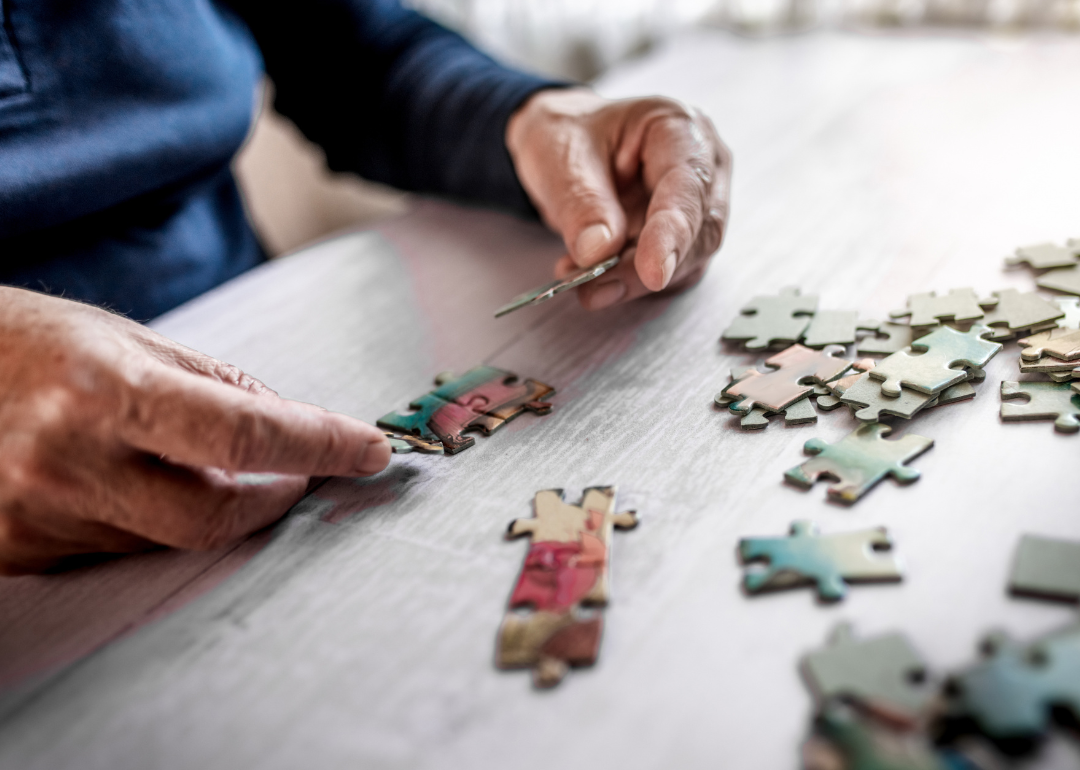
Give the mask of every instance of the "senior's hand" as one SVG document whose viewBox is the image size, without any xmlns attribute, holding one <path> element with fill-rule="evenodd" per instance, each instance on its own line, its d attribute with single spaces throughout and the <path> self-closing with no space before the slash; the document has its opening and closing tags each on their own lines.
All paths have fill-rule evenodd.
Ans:
<svg viewBox="0 0 1080 770">
<path fill-rule="evenodd" d="M 731 156 L 709 119 L 698 111 L 663 97 L 608 101 L 585 89 L 538 91 L 510 118 L 506 138 L 520 181 L 548 225 L 562 235 L 568 252 L 555 267 L 559 277 L 579 267 L 592 265 L 620 252 L 628 239 L 639 239 L 635 256 L 607 274 L 578 288 L 580 300 L 586 308 L 596 310 L 667 288 L 681 289 L 701 279 L 711 255 L 721 246 L 727 220 Z"/>
<path fill-rule="evenodd" d="M 213 549 L 275 521 L 303 495 L 310 475 L 369 475 L 386 467 L 391 451 L 382 432 L 356 419 L 283 399 L 235 367 L 179 345 L 135 323 L 91 307 L 22 290 L 0 287 L 0 573 L 40 572 L 69 554 L 140 551 L 158 544 L 193 549 Z M 276 474 L 255 480 L 241 476 L 242 471 Z"/>
</svg>

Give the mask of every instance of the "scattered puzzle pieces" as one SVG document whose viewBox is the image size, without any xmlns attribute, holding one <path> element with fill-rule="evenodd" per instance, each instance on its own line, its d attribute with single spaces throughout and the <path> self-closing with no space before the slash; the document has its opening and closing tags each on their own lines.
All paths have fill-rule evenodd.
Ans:
<svg viewBox="0 0 1080 770">
<path fill-rule="evenodd" d="M 918 480 L 919 472 L 903 465 L 933 446 L 933 440 L 912 433 L 892 441 L 882 438 L 893 430 L 880 422 L 861 426 L 837 443 L 830 445 L 815 437 L 805 444 L 805 452 L 816 456 L 785 472 L 786 481 L 807 489 L 820 477 L 827 476 L 839 480 L 828 488 L 828 497 L 838 502 L 853 503 L 888 474 L 899 482 L 908 483 Z"/>
<path fill-rule="evenodd" d="M 1062 600 L 1074 603 L 1080 602 L 1080 542 L 1041 537 L 1033 535 L 1023 535 L 1015 555 L 1009 580 L 1009 588 L 1015 594 Z"/>
<path fill-rule="evenodd" d="M 851 698 L 881 710 L 913 716 L 924 708 L 932 695 L 926 664 L 905 636 L 896 632 L 866 639 L 856 639 L 849 623 L 841 623 L 832 631 L 827 647 L 804 656 L 801 667 L 806 680 L 820 704 L 836 698 Z"/>
<path fill-rule="evenodd" d="M 737 317 L 722 335 L 722 340 L 735 341 L 744 341 L 747 350 L 761 351 L 776 343 L 792 343 L 798 341 L 810 322 L 810 317 L 817 309 L 818 297 L 813 295 L 801 296 L 799 289 L 787 286 L 776 296 L 757 296 L 741 310 L 741 315 Z"/>
<path fill-rule="evenodd" d="M 1001 403 L 1000 415 L 1003 421 L 1054 420 L 1056 430 L 1063 433 L 1076 433 L 1080 428 L 1080 398 L 1068 383 L 1042 382 L 1023 382 L 1003 381 L 1001 385 Z M 1003 403 L 1007 400 L 1024 397 L 1029 399 L 1027 403 Z"/>
<path fill-rule="evenodd" d="M 953 368 L 958 365 L 971 368 L 981 368 L 1002 349 L 1002 345 L 982 339 L 991 330 L 980 324 L 974 324 L 966 333 L 944 326 L 911 344 L 910 348 L 890 355 L 870 371 L 870 376 L 883 381 L 882 392 L 888 396 L 900 396 L 902 386 L 933 395 L 967 378 L 968 374 L 962 369 Z M 918 355 L 915 351 L 925 351 Z"/>
<path fill-rule="evenodd" d="M 800 520 L 792 523 L 790 536 L 781 538 L 744 538 L 739 541 L 739 555 L 742 564 L 750 566 L 744 574 L 744 587 L 750 594 L 805 585 L 816 585 L 819 598 L 824 601 L 838 601 L 846 595 L 848 582 L 865 581 L 899 581 L 902 575 L 898 561 L 889 552 L 893 545 L 884 528 L 829 535 L 819 535 L 816 527 L 810 521 Z M 767 565 L 757 570 L 753 567 L 761 561 Z"/>
<path fill-rule="evenodd" d="M 830 345 L 840 345 L 845 346 L 855 342 L 858 319 L 858 311 L 823 310 L 815 313 L 805 333 L 803 344 L 808 347 L 815 348 L 820 348 Z"/>
<path fill-rule="evenodd" d="M 950 713 L 953 718 L 965 718 L 973 721 L 984 735 L 1000 743 L 1038 740 L 1048 728 L 1054 708 L 1069 712 L 1074 719 L 1080 719 L 1080 625 L 1072 625 L 1045 636 L 1028 645 L 1018 644 L 1002 633 L 992 634 L 981 643 L 984 660 L 951 678 L 945 692 L 950 698 Z"/>
<path fill-rule="evenodd" d="M 500 668 L 533 668 L 536 687 L 550 687 L 558 684 L 571 666 L 588 665 L 596 661 L 602 627 L 601 616 L 584 616 L 581 607 L 603 607 L 609 600 L 609 553 L 613 528 L 629 529 L 637 525 L 636 512 L 615 513 L 615 487 L 586 488 L 581 505 L 571 505 L 564 502 L 562 490 L 546 490 L 535 494 L 534 517 L 512 521 L 507 537 L 531 535 L 531 544 L 520 576 L 509 601 L 510 611 L 506 616 L 500 629 L 496 659 Z M 531 609 L 531 614 L 523 615 L 513 610 Z"/>
<path fill-rule="evenodd" d="M 410 408 L 417 411 L 406 415 L 393 412 L 378 419 L 377 425 L 385 430 L 410 434 L 426 440 L 439 439 L 448 455 L 459 452 L 475 444 L 474 437 L 461 435 L 467 430 L 480 430 L 487 436 L 525 411 L 543 414 L 550 412 L 552 405 L 542 400 L 555 392 L 551 386 L 529 379 L 519 383 L 516 374 L 481 365 L 456 378 L 438 377 L 436 389 L 410 403 Z"/>
<path fill-rule="evenodd" d="M 981 304 L 988 304 L 979 300 L 973 289 L 969 288 L 951 289 L 947 295 L 940 296 L 933 292 L 922 293 L 911 295 L 908 300 L 908 308 L 904 310 L 892 311 L 889 317 L 898 318 L 910 315 L 910 325 L 914 327 L 937 326 L 940 322 L 949 320 L 959 322 L 973 321 L 982 318 L 984 314 Z"/>
<path fill-rule="evenodd" d="M 1025 263 L 1032 269 L 1041 270 L 1066 267 L 1077 264 L 1077 250 L 1074 246 L 1074 241 L 1070 241 L 1070 247 L 1063 247 L 1048 242 L 1017 248 L 1015 256 L 1006 257 L 1005 261 L 1007 266 L 1017 266 Z"/>
<path fill-rule="evenodd" d="M 824 384 L 842 374 L 850 366 L 849 362 L 834 355 L 844 351 L 839 347 L 831 347 L 821 351 L 815 351 L 796 344 L 766 360 L 765 364 L 775 368 L 763 374 L 754 369 L 747 370 L 743 377 L 727 385 L 718 397 L 731 402 L 729 408 L 734 412 L 747 413 L 756 407 L 773 412 L 781 411 L 810 394 L 814 388 L 806 382 Z"/>
<path fill-rule="evenodd" d="M 859 380 L 862 374 L 873 368 L 875 362 L 871 359 L 865 358 L 852 363 L 852 372 L 838 379 L 833 380 L 823 387 L 826 393 L 818 394 L 817 403 L 818 407 L 826 411 L 830 411 L 842 405 L 841 398 L 846 391 Z"/>
<path fill-rule="evenodd" d="M 1040 287 L 1072 294 L 1080 295 L 1080 267 L 1073 267 L 1049 271 L 1038 278 L 1035 283 Z"/>
<path fill-rule="evenodd" d="M 745 430 L 760 430 L 766 428 L 769 423 L 769 418 L 779 414 L 783 415 L 785 425 L 792 425 L 811 424 L 817 422 L 817 414 L 808 397 L 804 397 L 780 412 L 768 411 L 762 408 L 754 408 L 748 413 L 743 413 L 740 419 L 740 427 Z M 715 406 L 729 408 L 735 399 L 719 392 L 714 399 Z M 731 377 L 732 382 L 739 380 L 755 367 L 744 366 L 732 368 Z"/>
<path fill-rule="evenodd" d="M 884 416 L 894 416 L 908 420 L 921 410 L 932 405 L 936 397 L 907 388 L 902 388 L 899 397 L 888 397 L 883 394 L 880 382 L 873 379 L 869 371 L 865 374 L 859 376 L 840 398 L 842 403 L 852 408 L 855 418 L 862 422 L 878 422 Z"/>
<path fill-rule="evenodd" d="M 1074 361 L 1080 358 L 1080 330 L 1056 328 L 1019 340 L 1019 344 L 1026 347 L 1021 353 L 1022 359 L 1026 361 L 1036 361 L 1045 356 L 1050 356 L 1063 361 Z"/>
<path fill-rule="evenodd" d="M 1054 326 L 1056 320 L 1064 317 L 1065 313 L 1056 304 L 1044 299 L 1034 292 L 1022 293 L 1014 289 L 1006 289 L 992 293 L 998 298 L 995 306 L 987 312 L 981 323 L 994 329 L 989 338 L 995 340 L 1008 339 L 1020 332 Z"/>
</svg>

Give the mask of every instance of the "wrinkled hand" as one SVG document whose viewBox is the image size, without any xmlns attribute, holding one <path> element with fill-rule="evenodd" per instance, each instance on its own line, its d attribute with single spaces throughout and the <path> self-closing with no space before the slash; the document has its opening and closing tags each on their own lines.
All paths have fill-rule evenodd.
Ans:
<svg viewBox="0 0 1080 770">
<path fill-rule="evenodd" d="M 311 475 L 370 475 L 386 467 L 391 451 L 382 432 L 356 419 L 283 399 L 235 367 L 183 347 L 135 323 L 91 307 L 22 290 L 0 287 L 0 573 L 13 574 L 45 570 L 67 555 L 144 550 L 158 544 L 193 549 L 214 549 L 274 522 L 302 496 Z M 242 472 L 273 474 L 253 480 Z"/>
<path fill-rule="evenodd" d="M 605 275 L 578 288 L 583 306 L 595 310 L 668 288 L 681 289 L 698 281 L 723 240 L 727 217 L 732 157 L 709 119 L 696 110 L 662 97 L 609 101 L 586 89 L 554 89 L 537 92 L 512 116 L 507 129 L 507 144 L 522 184 L 547 224 L 562 236 L 569 252 L 556 264 L 556 275 L 560 277 L 579 267 L 590 266 L 621 252 L 628 240 L 638 239 L 636 255 Z"/>
</svg>

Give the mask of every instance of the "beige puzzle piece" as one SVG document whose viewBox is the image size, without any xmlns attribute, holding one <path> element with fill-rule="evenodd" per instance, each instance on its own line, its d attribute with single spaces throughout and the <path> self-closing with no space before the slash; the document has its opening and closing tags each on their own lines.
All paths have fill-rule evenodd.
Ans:
<svg viewBox="0 0 1080 770">
<path fill-rule="evenodd" d="M 815 351 L 797 344 L 765 360 L 767 365 L 775 368 L 763 374 L 754 369 L 749 370 L 744 377 L 727 385 L 718 397 L 732 402 L 729 407 L 733 412 L 748 413 L 756 407 L 773 412 L 781 412 L 813 391 L 813 385 L 804 383 L 824 384 L 844 373 L 851 363 L 837 356 L 844 348 L 832 345 L 821 351 Z"/>
<path fill-rule="evenodd" d="M 1017 266 L 1026 263 L 1031 269 L 1040 270 L 1067 267 L 1077 264 L 1078 243 L 1075 239 L 1069 241 L 1068 247 L 1062 247 L 1050 242 L 1043 243 L 1017 248 L 1014 256 L 1006 257 L 1005 261 L 1008 266 Z"/>
<path fill-rule="evenodd" d="M 1080 265 L 1067 268 L 1052 270 L 1039 277 L 1036 282 L 1039 287 L 1050 289 L 1080 296 Z"/>
<path fill-rule="evenodd" d="M 1065 361 L 1072 361 L 1080 359 L 1080 329 L 1053 329 L 1019 340 L 1019 344 L 1026 347 L 1021 353 L 1023 361 L 1035 361 L 1045 356 L 1049 356 Z"/>
<path fill-rule="evenodd" d="M 934 292 L 928 292 L 911 295 L 908 300 L 908 309 L 893 311 L 889 314 L 893 319 L 911 315 L 909 324 L 913 327 L 935 326 L 944 321 L 964 322 L 977 320 L 985 315 L 981 304 L 992 304 L 992 301 L 980 301 L 972 287 L 951 289 L 946 295 L 938 295 Z"/>
<path fill-rule="evenodd" d="M 1065 313 L 1059 306 L 1045 299 L 1034 292 L 1021 293 L 1015 289 L 1005 289 L 993 293 L 996 298 L 995 306 L 987 310 L 981 323 L 994 329 L 989 339 L 1000 341 L 1030 330 L 1056 327 L 1055 321 L 1064 317 Z"/>
</svg>

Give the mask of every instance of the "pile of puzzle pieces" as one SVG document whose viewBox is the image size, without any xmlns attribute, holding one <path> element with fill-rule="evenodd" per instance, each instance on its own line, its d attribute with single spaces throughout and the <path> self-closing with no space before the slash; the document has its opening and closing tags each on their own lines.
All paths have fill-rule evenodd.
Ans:
<svg viewBox="0 0 1080 770">
<path fill-rule="evenodd" d="M 715 396 L 714 403 L 738 416 L 742 430 L 762 430 L 780 415 L 786 425 L 816 423 L 819 413 L 847 406 L 859 427 L 838 444 L 828 445 L 816 438 L 806 443 L 806 452 L 816 456 L 784 474 L 789 483 L 808 488 L 822 475 L 840 480 L 828 490 L 831 500 L 852 504 L 887 474 L 900 482 L 914 481 L 919 474 L 904 464 L 933 445 L 931 440 L 911 433 L 896 441 L 883 438 L 892 430 L 882 421 L 913 418 L 923 410 L 975 398 L 975 385 L 986 377 L 983 368 L 1011 340 L 1019 341 L 1021 374 L 1044 373 L 1050 382 L 1002 382 L 1003 420 L 1053 419 L 1059 432 L 1080 431 L 1080 308 L 1077 297 L 1047 298 L 1035 293 L 1003 288 L 982 299 L 971 287 L 910 295 L 906 308 L 891 312 L 889 322 L 860 321 L 856 311 L 818 310 L 818 298 L 788 286 L 775 295 L 755 297 L 723 333 L 721 339 L 752 352 L 780 349 L 759 365 L 733 368 L 730 383 Z M 1011 261 L 1070 275 L 1079 270 L 1080 241 L 1071 241 L 1068 248 L 1041 245 L 1019 249 Z M 1053 278 L 1052 288 L 1080 293 L 1080 280 L 1073 285 L 1060 275 Z M 855 357 L 844 358 L 846 346 L 854 346 Z"/>
<path fill-rule="evenodd" d="M 1059 724 L 1073 730 L 1080 717 L 1080 619 L 1022 644 L 999 632 L 991 632 L 981 641 L 978 659 L 944 677 L 934 677 L 921 654 L 898 632 L 859 640 L 846 623 L 837 628 L 826 646 L 803 657 L 799 668 L 816 703 L 809 737 L 802 748 L 804 770 L 985 770 L 1005 766 L 1005 758 L 1034 754 Z M 1077 603 L 1080 599 L 1080 543 L 1028 535 L 1022 538 L 1015 554 L 1008 585 L 1013 594 Z"/>
<path fill-rule="evenodd" d="M 1005 421 L 1054 420 L 1055 429 L 1063 434 L 1080 432 L 1080 310 L 1080 300 L 1076 297 L 1063 297 L 1054 300 L 1063 313 L 1054 324 L 1039 328 L 1018 341 L 1021 349 L 1018 360 L 1020 374 L 1040 377 L 1023 381 L 1005 381 L 1001 383 L 1001 418 Z M 1039 287 L 1080 296 L 1080 240 L 1073 239 L 1064 247 L 1048 243 L 1018 249 L 1015 256 L 1006 258 L 1007 267 L 1024 265 L 1037 274 L 1036 282 Z"/>
</svg>

